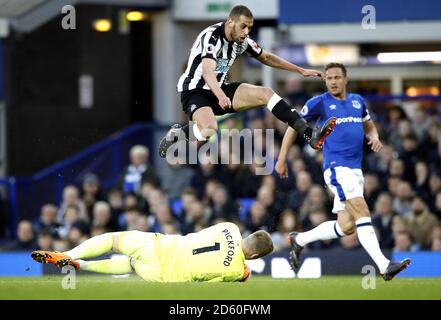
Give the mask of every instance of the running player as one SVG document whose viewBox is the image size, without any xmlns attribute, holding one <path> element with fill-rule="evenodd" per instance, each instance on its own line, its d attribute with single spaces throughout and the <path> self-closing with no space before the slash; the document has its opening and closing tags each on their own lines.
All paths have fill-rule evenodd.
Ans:
<svg viewBox="0 0 441 320">
<path fill-rule="evenodd" d="M 245 259 L 255 259 L 265 256 L 273 251 L 273 244 L 270 235 L 262 230 L 254 233 L 243 239 L 238 228 L 235 224 L 227 222 L 215 225 L 196 233 L 192 233 L 185 236 L 133 231 L 108 233 L 91 238 L 69 251 L 65 252 L 34 251 L 31 256 L 36 262 L 56 264 L 59 268 L 69 265 L 81 270 L 115 275 L 135 272 L 146 281 L 159 282 L 191 282 L 198 281 L 223 282 L 246 281 L 250 276 L 250 270 L 245 263 Z M 118 257 L 104 260 L 92 261 L 78 260 L 97 257 L 112 251 L 126 256 Z"/>
<path fill-rule="evenodd" d="M 364 177 L 361 168 L 363 143 L 365 135 L 371 148 L 374 152 L 379 152 L 383 147 L 374 123 L 371 119 L 367 108 L 363 99 L 360 95 L 346 92 L 346 87 L 348 80 L 345 65 L 338 63 L 330 63 L 325 68 L 325 80 L 328 92 L 308 100 L 300 113 L 308 122 L 315 120 L 319 124 L 329 117 L 337 117 L 337 124 L 332 135 L 325 141 L 323 149 L 323 165 L 325 182 L 335 195 L 333 212 L 337 214 L 337 220 L 324 222 L 310 231 L 301 233 L 292 232 L 290 236 L 291 248 L 291 261 L 294 269 L 298 270 L 300 263 L 300 254 L 304 246 L 313 241 L 333 239 L 357 232 L 358 238 L 361 244 L 374 261 L 383 277 L 386 281 L 390 280 L 410 264 L 410 260 L 406 259 L 398 263 L 389 261 L 382 253 L 371 220 L 369 209 L 363 196 Z M 295 140 L 296 133 L 289 127 L 284 136 L 278 161 L 275 168 L 276 172 L 283 178 L 287 177 L 288 171 L 285 161 L 287 152 L 290 146 Z"/>
<path fill-rule="evenodd" d="M 254 108 L 266 106 L 277 118 L 287 124 L 301 134 L 313 148 L 320 149 L 324 141 L 335 125 L 335 118 L 328 119 L 319 130 L 314 131 L 295 110 L 270 88 L 237 82 L 225 84 L 227 73 L 237 57 L 242 54 L 246 53 L 268 66 L 301 74 L 306 77 L 316 76 L 322 78 L 324 73 L 316 70 L 304 69 L 262 49 L 256 42 L 249 38 L 249 34 L 253 26 L 253 15 L 247 7 L 239 5 L 232 9 L 226 22 L 221 22 L 208 27 L 201 32 L 196 39 L 191 50 L 187 68 L 178 81 L 177 89 L 180 93 L 183 110 L 192 122 L 182 127 L 178 124 L 174 124 L 159 144 L 159 153 L 161 157 L 166 157 L 167 151 L 178 139 L 182 130 L 187 140 L 196 141 L 205 141 L 216 132 L 218 127 L 215 115 L 222 115 L 230 113 L 241 112 Z"/>
</svg>

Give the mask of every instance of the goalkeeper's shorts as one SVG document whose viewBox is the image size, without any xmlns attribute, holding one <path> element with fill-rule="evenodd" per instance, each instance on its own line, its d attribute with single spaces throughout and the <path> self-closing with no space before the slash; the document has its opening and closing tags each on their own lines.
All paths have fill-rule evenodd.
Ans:
<svg viewBox="0 0 441 320">
<path fill-rule="evenodd" d="M 118 232 L 118 242 L 117 246 L 119 252 L 130 257 L 136 261 L 134 267 L 137 274 L 147 281 L 161 281 L 161 268 L 159 252 L 159 239 L 161 235 L 156 233 L 149 233 L 137 231 Z"/>
</svg>

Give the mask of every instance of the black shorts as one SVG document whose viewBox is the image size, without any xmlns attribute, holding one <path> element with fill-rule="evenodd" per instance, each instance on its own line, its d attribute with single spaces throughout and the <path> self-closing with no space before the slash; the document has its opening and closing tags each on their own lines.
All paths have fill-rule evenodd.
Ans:
<svg viewBox="0 0 441 320">
<path fill-rule="evenodd" d="M 195 111 L 200 108 L 208 106 L 212 108 L 214 115 L 222 115 L 230 113 L 235 113 L 236 111 L 232 108 L 225 110 L 219 106 L 217 97 L 213 93 L 211 90 L 201 89 L 195 89 L 181 92 L 181 103 L 184 111 L 192 121 L 192 116 Z M 236 90 L 242 82 L 234 82 L 227 84 L 223 84 L 221 88 L 229 99 L 232 101 Z"/>
</svg>

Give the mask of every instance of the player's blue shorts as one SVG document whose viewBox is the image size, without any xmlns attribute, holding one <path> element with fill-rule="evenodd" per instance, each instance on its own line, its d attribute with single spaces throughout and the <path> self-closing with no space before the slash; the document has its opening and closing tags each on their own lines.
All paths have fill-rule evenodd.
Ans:
<svg viewBox="0 0 441 320">
<path fill-rule="evenodd" d="M 334 194 L 334 204 L 332 212 L 337 213 L 345 209 L 345 202 L 346 200 L 358 197 L 363 197 L 364 185 L 364 178 L 363 173 L 361 169 L 354 169 L 346 167 L 338 166 L 339 167 L 329 168 L 324 171 L 324 178 L 327 185 Z"/>
</svg>

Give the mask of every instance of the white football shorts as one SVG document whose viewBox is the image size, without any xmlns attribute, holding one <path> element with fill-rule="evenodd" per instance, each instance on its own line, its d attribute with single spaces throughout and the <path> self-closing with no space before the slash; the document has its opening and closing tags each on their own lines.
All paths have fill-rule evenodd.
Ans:
<svg viewBox="0 0 441 320">
<path fill-rule="evenodd" d="M 346 200 L 358 197 L 363 197 L 364 185 L 364 178 L 363 173 L 361 169 L 354 169 L 341 166 L 330 168 L 326 169 L 324 173 L 324 178 L 327 185 L 334 194 L 334 204 L 332 212 L 337 213 L 345 209 L 345 202 Z"/>
</svg>

